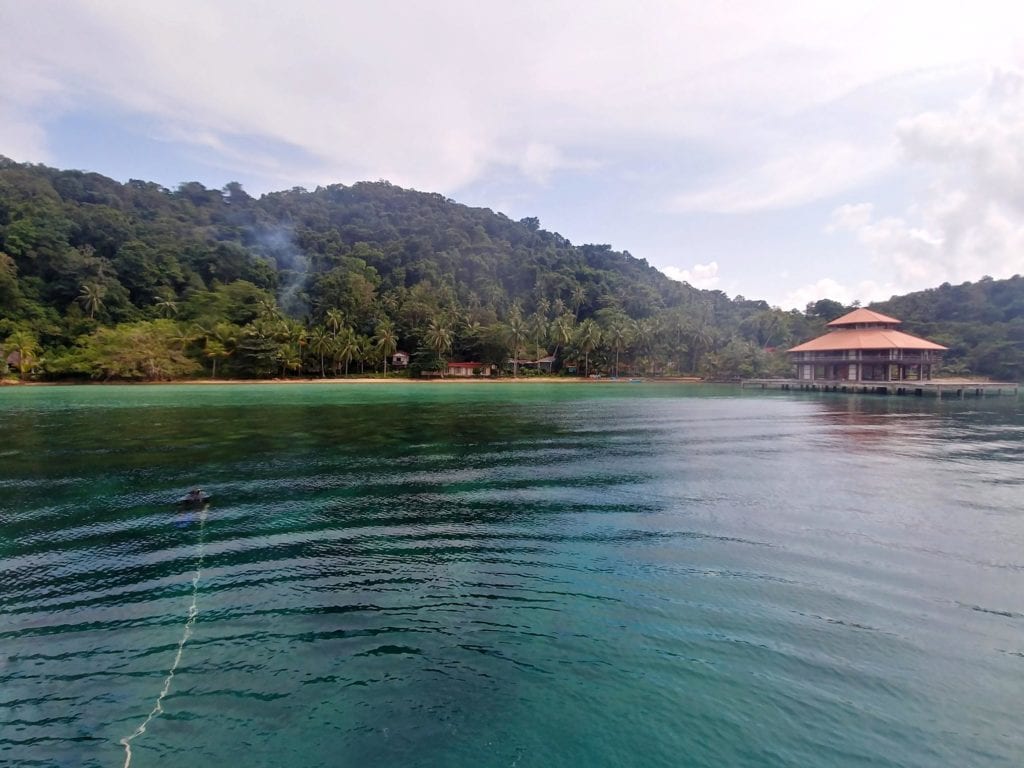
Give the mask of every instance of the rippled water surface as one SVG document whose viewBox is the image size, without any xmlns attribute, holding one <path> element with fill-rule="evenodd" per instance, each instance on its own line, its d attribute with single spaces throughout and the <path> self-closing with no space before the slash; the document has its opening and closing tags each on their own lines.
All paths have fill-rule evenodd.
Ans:
<svg viewBox="0 0 1024 768">
<path fill-rule="evenodd" d="M 1024 762 L 1024 416 L 1018 399 L 964 401 L 741 393 L 737 390 L 665 385 L 327 385 L 286 386 L 7 388 L 0 400 L 0 764 L 21 766 L 446 766 L 1021 766 Z M 194 484 L 214 495 L 207 510 L 180 510 L 172 502 Z"/>
</svg>

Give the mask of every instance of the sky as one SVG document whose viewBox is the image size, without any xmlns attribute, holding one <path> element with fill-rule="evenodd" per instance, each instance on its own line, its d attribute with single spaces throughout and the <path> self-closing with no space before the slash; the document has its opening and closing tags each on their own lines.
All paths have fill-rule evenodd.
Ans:
<svg viewBox="0 0 1024 768">
<path fill-rule="evenodd" d="M 688 2 L 566 0 L 288 0 L 146 0 L 0 0 L 0 153 L 17 161 L 96 171 L 122 181 L 145 178 L 171 188 L 193 180 L 215 189 L 237 180 L 251 193 L 380 179 L 522 218 L 531 217 L 576 243 L 605 243 L 648 261 L 671 277 L 789 309 L 823 298 L 864 303 L 943 284 L 1024 273 L 1024 2 Z"/>
</svg>

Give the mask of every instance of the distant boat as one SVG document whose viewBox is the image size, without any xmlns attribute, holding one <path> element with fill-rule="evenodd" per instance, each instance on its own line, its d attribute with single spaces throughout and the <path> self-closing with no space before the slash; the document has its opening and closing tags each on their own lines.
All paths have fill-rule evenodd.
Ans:
<svg viewBox="0 0 1024 768">
<path fill-rule="evenodd" d="M 181 506 L 199 506 L 209 502 L 212 496 L 199 488 L 194 488 L 185 495 L 176 500 L 175 504 Z"/>
</svg>

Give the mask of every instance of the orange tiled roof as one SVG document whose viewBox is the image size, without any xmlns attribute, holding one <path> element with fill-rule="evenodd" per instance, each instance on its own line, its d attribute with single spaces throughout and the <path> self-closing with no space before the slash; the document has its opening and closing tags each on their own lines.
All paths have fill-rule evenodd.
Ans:
<svg viewBox="0 0 1024 768">
<path fill-rule="evenodd" d="M 944 346 L 896 330 L 880 328 L 868 329 L 845 329 L 841 328 L 789 349 L 788 352 L 894 349 L 913 350 L 947 350 Z M 892 322 L 891 318 L 887 321 L 874 321 L 877 322 Z"/>
<path fill-rule="evenodd" d="M 858 324 L 900 324 L 901 320 L 864 308 L 859 308 L 826 324 L 830 327 L 837 327 Z"/>
</svg>

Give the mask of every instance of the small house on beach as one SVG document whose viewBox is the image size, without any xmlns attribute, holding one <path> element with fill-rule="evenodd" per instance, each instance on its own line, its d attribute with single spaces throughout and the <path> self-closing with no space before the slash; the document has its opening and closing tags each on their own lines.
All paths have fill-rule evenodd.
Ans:
<svg viewBox="0 0 1024 768">
<path fill-rule="evenodd" d="M 788 353 L 795 368 L 795 377 L 800 381 L 877 382 L 930 381 L 940 362 L 941 354 L 948 348 L 935 343 L 897 330 L 900 320 L 865 308 L 859 308 L 828 323 L 828 333 L 789 349 Z"/>
<path fill-rule="evenodd" d="M 446 368 L 446 372 L 447 376 L 458 377 L 489 376 L 491 372 L 490 366 L 479 362 L 448 362 Z"/>
</svg>

